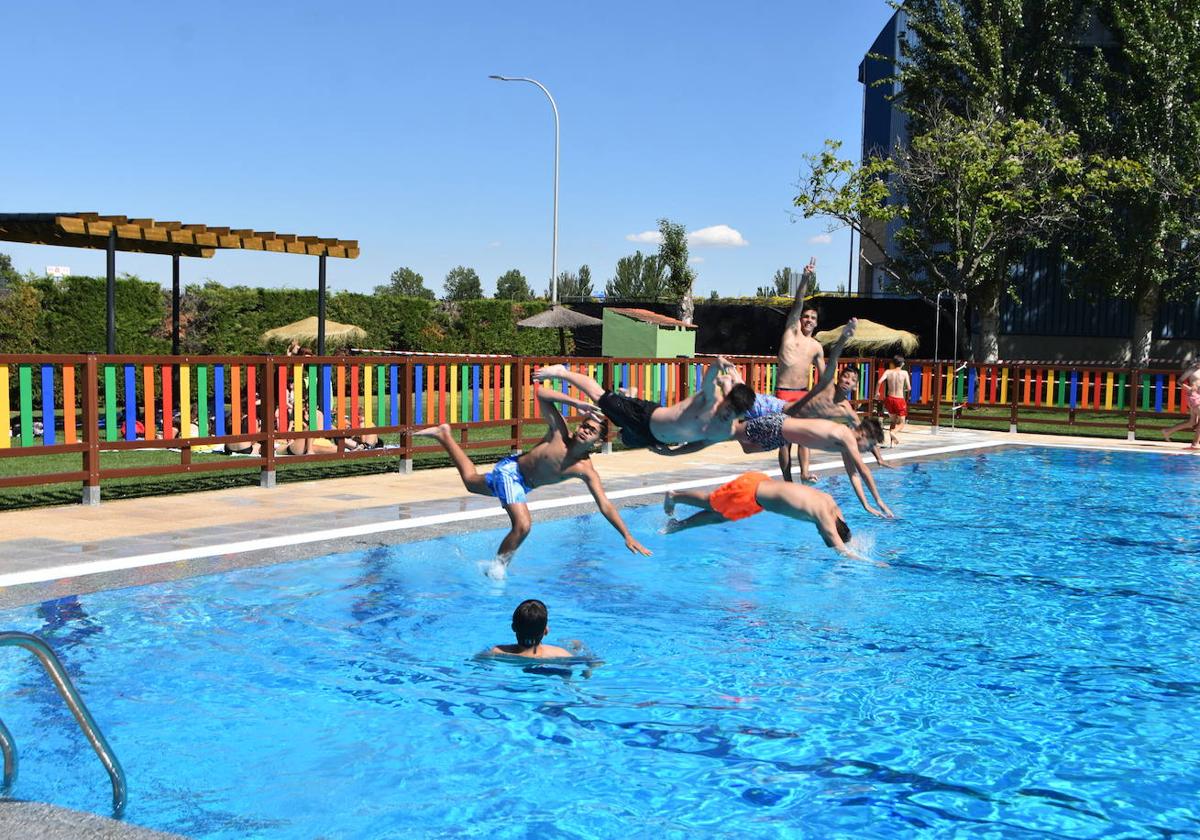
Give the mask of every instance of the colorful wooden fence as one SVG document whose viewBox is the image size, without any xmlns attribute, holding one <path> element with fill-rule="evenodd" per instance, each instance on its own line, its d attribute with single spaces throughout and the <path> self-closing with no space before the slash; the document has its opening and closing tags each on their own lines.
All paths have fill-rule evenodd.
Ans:
<svg viewBox="0 0 1200 840">
<path fill-rule="evenodd" d="M 517 447 L 536 439 L 525 435 L 523 427 L 540 423 L 532 372 L 543 366 L 561 363 L 611 389 L 621 388 L 665 406 L 695 393 L 709 359 L 647 359 L 381 356 L 377 357 L 149 357 L 82 355 L 28 356 L 0 356 L 0 459 L 56 453 L 81 453 L 81 469 L 30 475 L 0 474 L 0 487 L 70 481 L 96 487 L 103 478 L 253 467 L 272 474 L 284 451 L 303 451 L 287 460 L 298 461 L 388 456 L 410 459 L 414 453 L 437 451 L 434 445 L 413 446 L 412 429 L 443 422 L 455 426 L 466 448 Z M 1016 429 L 1023 422 L 1136 429 L 1137 416 L 1180 417 L 1184 410 L 1176 371 L 1077 366 L 948 364 L 914 360 L 909 365 L 913 418 L 937 421 L 949 411 L 974 411 Z M 138 468 L 100 468 L 99 452 L 131 449 L 179 449 L 179 462 Z M 772 358 L 733 358 L 745 381 L 759 392 L 774 392 L 778 368 Z M 870 359 L 844 360 L 860 374 L 856 399 L 872 409 L 885 363 Z M 227 449 L 256 450 L 250 459 L 191 460 L 193 454 Z M 391 439 L 385 448 L 355 449 L 356 443 L 384 435 Z M 578 389 L 551 382 L 573 396 L 582 397 Z M 502 427 L 501 435 L 476 433 L 493 427 Z"/>
</svg>

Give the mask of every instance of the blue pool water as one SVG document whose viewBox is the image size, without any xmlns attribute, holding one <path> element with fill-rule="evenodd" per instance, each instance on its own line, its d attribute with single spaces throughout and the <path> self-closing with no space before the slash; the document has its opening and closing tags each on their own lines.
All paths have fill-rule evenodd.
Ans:
<svg viewBox="0 0 1200 840">
<path fill-rule="evenodd" d="M 656 534 L 665 517 L 652 506 L 628 511 L 626 520 L 656 555 L 630 556 L 599 515 L 538 524 L 503 585 L 478 573 L 500 536 L 496 531 L 88 596 L 1 613 L 0 627 L 44 634 L 61 654 L 129 773 L 131 822 L 198 837 L 349 838 L 426 836 L 533 837 L 697 836 L 812 837 L 1142 837 L 1200 833 L 1200 524 L 1200 458 L 1005 449 L 881 472 L 882 491 L 903 519 L 874 521 L 853 506 L 845 479 L 823 478 L 885 569 L 835 558 L 811 527 L 762 515 L 743 522 L 668 536 Z M 107 777 L 52 689 L 27 656 L 10 649 L 0 659 L 0 711 L 22 751 L 16 795 L 104 813 L 109 797 Z M 525 597 L 541 597 L 551 607 L 551 640 L 582 638 L 604 662 L 589 677 L 476 661 L 471 655 L 491 643 L 508 641 L 511 609 Z"/>
</svg>

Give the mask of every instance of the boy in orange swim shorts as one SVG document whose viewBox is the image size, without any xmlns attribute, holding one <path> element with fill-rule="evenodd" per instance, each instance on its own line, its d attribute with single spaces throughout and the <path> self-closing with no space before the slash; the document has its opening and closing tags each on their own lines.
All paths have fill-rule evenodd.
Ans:
<svg viewBox="0 0 1200 840">
<path fill-rule="evenodd" d="M 764 510 L 815 524 L 826 545 L 846 556 L 855 559 L 865 559 L 853 551 L 847 544 L 851 537 L 851 533 L 837 504 L 829 494 L 804 485 L 772 480 L 761 472 L 748 472 L 711 491 L 697 490 L 668 491 L 664 499 L 664 511 L 672 518 L 668 521 L 667 532 L 671 533 L 691 528 L 748 518 Z M 678 504 L 699 508 L 699 512 L 681 521 L 673 519 Z"/>
</svg>

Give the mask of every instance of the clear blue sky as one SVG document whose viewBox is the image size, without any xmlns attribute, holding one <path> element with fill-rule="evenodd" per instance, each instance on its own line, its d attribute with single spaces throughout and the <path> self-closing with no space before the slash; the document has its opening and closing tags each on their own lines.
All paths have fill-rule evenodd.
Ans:
<svg viewBox="0 0 1200 840">
<path fill-rule="evenodd" d="M 0 133 L 0 212 L 88 211 L 360 240 L 358 260 L 330 260 L 330 288 L 368 291 L 401 265 L 413 267 L 440 293 L 445 272 L 459 263 L 477 269 L 489 294 L 503 271 L 519 267 L 539 293 L 547 287 L 550 266 L 553 123 L 548 101 L 533 85 L 490 81 L 489 73 L 532 76 L 552 90 L 562 116 L 558 270 L 589 264 L 599 289 L 621 256 L 656 246 L 629 241 L 666 216 L 695 231 L 724 224 L 748 244 L 722 248 L 693 242 L 698 294 L 750 294 L 785 264 L 798 268 L 816 255 L 823 288 L 832 289 L 847 276 L 850 245 L 845 230 L 824 241 L 822 221 L 793 221 L 789 213 L 803 154 L 817 151 L 826 137 L 843 140 L 852 155 L 860 148 L 862 96 L 856 66 L 892 11 L 882 0 L 751 3 L 560 2 L 419 4 L 415 3 L 5 3 L 0 8 L 10 80 L 4 95 L 5 130 Z M 316 259 L 230 250 L 207 260 L 183 260 L 184 281 L 295 287 L 316 285 Z M 104 252 L 0 243 L 22 272 L 65 264 L 78 274 L 104 274 Z M 169 284 L 169 258 L 119 253 L 118 270 Z"/>
</svg>

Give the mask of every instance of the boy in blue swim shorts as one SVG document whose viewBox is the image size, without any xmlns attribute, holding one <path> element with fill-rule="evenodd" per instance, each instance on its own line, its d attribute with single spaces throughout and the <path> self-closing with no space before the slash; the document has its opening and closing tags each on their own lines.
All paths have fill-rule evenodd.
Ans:
<svg viewBox="0 0 1200 840">
<path fill-rule="evenodd" d="M 526 453 L 508 456 L 497 463 L 489 473 L 482 475 L 453 437 L 450 425 L 444 424 L 413 433 L 433 437 L 446 449 L 468 492 L 497 498 L 510 517 L 511 529 L 500 545 L 496 559 L 487 572 L 490 576 L 502 578 L 513 555 L 531 531 L 531 519 L 527 504 L 527 494 L 535 488 L 572 479 L 584 481 L 600 511 L 624 539 L 626 547 L 632 552 L 647 555 L 651 553 L 631 535 L 616 509 L 605 494 L 601 481 L 590 460 L 590 454 L 608 435 L 608 423 L 602 416 L 587 414 L 572 434 L 549 393 L 538 388 L 537 402 L 548 428 L 545 437 Z"/>
</svg>

